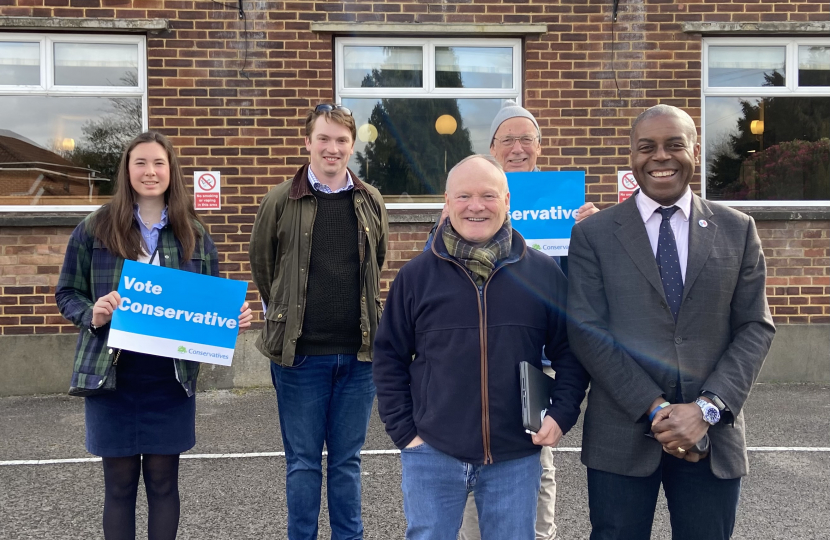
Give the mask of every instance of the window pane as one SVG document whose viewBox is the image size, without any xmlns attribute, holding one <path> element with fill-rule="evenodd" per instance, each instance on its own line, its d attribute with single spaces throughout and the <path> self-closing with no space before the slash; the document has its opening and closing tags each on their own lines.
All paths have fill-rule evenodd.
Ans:
<svg viewBox="0 0 830 540">
<path fill-rule="evenodd" d="M 120 157 L 124 147 L 142 128 L 142 106 L 140 98 L 61 97 L 40 96 L 0 96 L 0 205 L 80 205 L 101 204 L 107 201 L 112 193 Z"/>
<path fill-rule="evenodd" d="M 745 87 L 786 86 L 786 71 L 785 67 L 786 55 L 786 47 L 741 47 L 713 46 L 708 48 L 708 64 L 709 86 L 714 87 Z"/>
<path fill-rule="evenodd" d="M 830 86 L 830 46 L 799 46 L 799 77 L 798 82 L 799 86 Z"/>
<path fill-rule="evenodd" d="M 134 87 L 138 86 L 138 46 L 134 44 L 94 44 L 72 43 L 55 43 L 54 48 L 55 63 L 54 72 L 56 85 L 67 86 L 123 86 Z"/>
<path fill-rule="evenodd" d="M 39 43 L 0 42 L 0 85 L 40 85 L 40 47 Z"/>
<path fill-rule="evenodd" d="M 352 88 L 385 87 L 415 87 L 419 88 L 423 86 L 423 52 L 421 47 L 344 46 L 345 87 Z"/>
<path fill-rule="evenodd" d="M 436 47 L 436 87 L 443 88 L 513 88 L 513 49 L 509 47 Z"/>
<path fill-rule="evenodd" d="M 344 99 L 343 104 L 352 110 L 358 130 L 358 139 L 349 165 L 360 177 L 378 188 L 388 202 L 442 202 L 447 171 L 463 158 L 474 153 L 489 153 L 488 135 L 490 124 L 501 106 L 502 99 L 402 99 Z M 436 128 L 437 119 L 445 115 L 451 116 L 457 126 L 451 134 L 439 134 Z M 453 121 L 445 118 L 443 123 L 450 127 L 441 131 L 451 131 Z M 362 126 L 369 123 L 373 128 Z"/>
<path fill-rule="evenodd" d="M 705 99 L 705 130 L 707 199 L 740 201 L 747 200 L 767 201 L 780 200 L 830 200 L 830 97 L 788 97 L 762 98 L 711 97 Z"/>
</svg>

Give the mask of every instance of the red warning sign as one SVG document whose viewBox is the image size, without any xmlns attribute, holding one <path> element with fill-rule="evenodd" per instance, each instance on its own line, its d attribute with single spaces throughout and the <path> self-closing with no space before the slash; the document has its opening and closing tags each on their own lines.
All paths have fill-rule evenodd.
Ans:
<svg viewBox="0 0 830 540">
<path fill-rule="evenodd" d="M 618 171 L 618 202 L 621 203 L 630 197 L 638 188 L 638 184 L 631 171 Z"/>
<path fill-rule="evenodd" d="M 197 210 L 216 210 L 221 209 L 220 176 L 220 172 L 208 171 L 198 171 L 194 173 L 194 208 Z"/>
<path fill-rule="evenodd" d="M 212 191 L 216 187 L 217 183 L 216 178 L 212 174 L 208 173 L 203 173 L 198 179 L 199 186 L 202 190 L 207 191 Z"/>
</svg>

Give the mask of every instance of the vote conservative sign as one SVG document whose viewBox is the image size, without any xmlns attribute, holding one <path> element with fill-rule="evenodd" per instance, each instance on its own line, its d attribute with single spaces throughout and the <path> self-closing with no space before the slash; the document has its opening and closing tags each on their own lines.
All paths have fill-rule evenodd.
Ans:
<svg viewBox="0 0 830 540">
<path fill-rule="evenodd" d="M 121 302 L 113 314 L 107 346 L 155 355 L 229 366 L 232 361 L 238 330 L 238 318 L 247 290 L 247 283 L 188 272 L 127 260 L 124 264 L 118 288 Z"/>
<path fill-rule="evenodd" d="M 560 172 L 529 172 L 507 173 L 510 195 L 510 213 L 512 227 L 521 233 L 529 246 L 551 256 L 564 256 L 568 254 L 571 232 L 577 211 L 585 202 L 585 171 L 562 171 Z"/>
</svg>

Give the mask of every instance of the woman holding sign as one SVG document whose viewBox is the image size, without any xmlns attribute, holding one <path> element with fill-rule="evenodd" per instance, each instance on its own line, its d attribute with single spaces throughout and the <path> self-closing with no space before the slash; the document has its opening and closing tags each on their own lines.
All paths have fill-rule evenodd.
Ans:
<svg viewBox="0 0 830 540">
<path fill-rule="evenodd" d="M 179 517 L 178 469 L 179 454 L 195 446 L 195 392 L 199 363 L 107 348 L 110 319 L 122 299 L 116 291 L 125 259 L 214 276 L 218 276 L 218 254 L 191 202 L 176 155 L 167 137 L 150 131 L 135 138 L 121 158 L 113 200 L 83 220 L 71 235 L 55 296 L 62 315 L 81 329 L 77 345 L 70 394 L 85 397 L 86 450 L 103 458 L 105 491 L 103 527 L 106 540 L 135 539 L 135 508 L 139 477 L 143 470 L 148 506 L 148 535 L 151 540 L 175 539 Z M 246 301 L 242 307 L 238 325 L 241 330 L 249 326 L 252 316 Z"/>
</svg>

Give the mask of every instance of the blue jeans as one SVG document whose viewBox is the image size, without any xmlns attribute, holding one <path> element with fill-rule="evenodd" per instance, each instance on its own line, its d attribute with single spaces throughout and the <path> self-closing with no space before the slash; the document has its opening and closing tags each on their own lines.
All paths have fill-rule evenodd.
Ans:
<svg viewBox="0 0 830 540">
<path fill-rule="evenodd" d="M 484 465 L 471 465 L 424 444 L 401 451 L 404 510 L 407 521 L 406 540 L 455 540 L 460 529 L 468 492 L 473 492 L 479 517 L 479 524 L 482 540 L 534 540 L 537 502 L 540 487 L 541 469 L 539 453 L 527 457 Z"/>
<path fill-rule="evenodd" d="M 286 455 L 286 485 L 288 512 L 288 539 L 293 540 L 313 540 L 317 538 L 322 486 L 322 451 L 325 442 L 327 453 L 327 489 L 329 516 L 333 540 L 354 540 L 364 538 L 361 514 L 361 464 L 360 451 L 364 443 L 375 393 L 371 363 L 358 361 L 356 355 L 340 355 L 297 356 L 293 367 L 283 367 L 271 362 L 272 380 L 276 391 L 281 432 Z"/>
<path fill-rule="evenodd" d="M 587 472 L 590 516 L 592 527 L 591 540 L 649 540 L 660 485 L 662 481 L 670 516 L 673 540 L 728 540 L 733 532 L 741 485 L 741 479 L 718 479 L 711 471 L 709 458 L 693 463 L 664 454 L 661 466 L 649 477 L 633 477 L 620 475 L 589 468 Z"/>
</svg>

